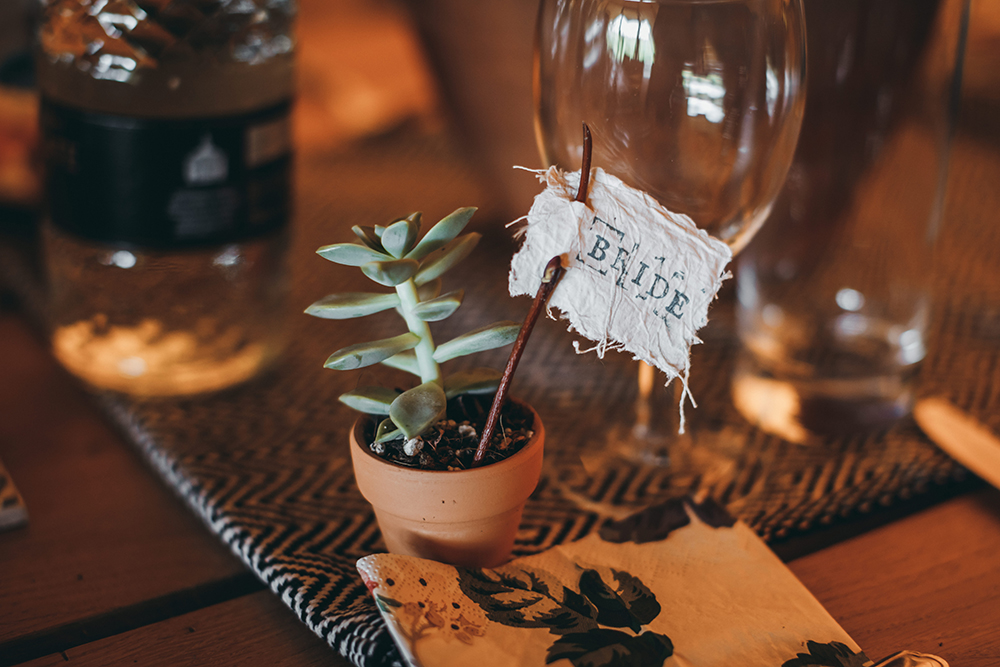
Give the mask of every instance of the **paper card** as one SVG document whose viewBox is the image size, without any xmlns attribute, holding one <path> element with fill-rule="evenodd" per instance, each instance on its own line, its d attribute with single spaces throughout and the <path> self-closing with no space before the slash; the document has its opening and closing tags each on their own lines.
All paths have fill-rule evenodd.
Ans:
<svg viewBox="0 0 1000 667">
<path fill-rule="evenodd" d="M 536 197 L 527 219 L 523 245 L 512 261 L 509 282 L 511 296 L 536 294 L 545 265 L 553 257 L 562 255 L 565 274 L 548 302 L 568 318 L 571 329 L 598 344 L 594 348 L 600 356 L 608 349 L 622 349 L 665 372 L 669 380 L 680 375 L 686 382 L 691 344 L 700 342 L 695 333 L 707 323 L 708 310 L 727 274 L 726 267 L 733 256 L 728 246 L 697 227 L 689 217 L 670 212 L 651 197 L 598 168 L 593 169 L 587 204 L 574 201 L 581 172 L 566 173 L 552 167 L 538 176 L 548 187 Z"/>
<path fill-rule="evenodd" d="M 562 667 L 717 667 L 724 664 L 745 667 L 871 666 L 871 662 L 802 584 L 745 524 L 735 522 L 711 501 L 701 504 L 678 500 L 645 510 L 641 515 L 605 527 L 599 534 L 491 569 L 461 569 L 428 560 L 388 554 L 367 556 L 357 566 L 408 663 L 425 667 L 527 665 L 553 664 Z"/>
</svg>

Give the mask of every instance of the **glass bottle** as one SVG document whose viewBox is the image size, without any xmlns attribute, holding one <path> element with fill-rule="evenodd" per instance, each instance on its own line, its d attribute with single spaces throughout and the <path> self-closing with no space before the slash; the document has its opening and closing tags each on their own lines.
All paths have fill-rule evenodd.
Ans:
<svg viewBox="0 0 1000 667">
<path fill-rule="evenodd" d="M 252 377 L 276 357 L 283 346 L 284 258 L 291 201 L 291 145 L 289 116 L 293 94 L 294 0 L 44 0 L 38 61 L 45 182 L 44 253 L 50 292 L 49 312 L 54 353 L 67 369 L 96 387 L 149 396 L 184 395 L 220 389 Z"/>
</svg>

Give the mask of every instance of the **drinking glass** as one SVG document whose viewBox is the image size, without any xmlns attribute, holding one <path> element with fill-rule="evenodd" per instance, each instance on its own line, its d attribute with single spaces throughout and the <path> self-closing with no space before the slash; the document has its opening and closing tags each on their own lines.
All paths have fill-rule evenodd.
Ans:
<svg viewBox="0 0 1000 667">
<path fill-rule="evenodd" d="M 539 15 L 534 77 L 536 137 L 544 163 L 575 171 L 581 167 L 583 148 L 581 122 L 587 122 L 593 134 L 593 164 L 650 194 L 669 210 L 690 216 L 697 225 L 728 244 L 735 254 L 743 248 L 766 219 L 792 161 L 804 108 L 805 42 L 801 0 L 542 0 Z M 654 428 L 656 417 L 676 411 L 680 383 L 675 383 L 675 404 L 650 404 L 657 382 L 651 367 L 640 364 L 636 423 L 618 443 L 634 456 L 662 462 L 671 434 Z"/>
<path fill-rule="evenodd" d="M 969 0 L 806 0 L 810 73 L 802 134 L 788 179 L 761 234 L 738 261 L 737 320 L 742 349 L 731 388 L 736 406 L 749 421 L 792 442 L 819 442 L 824 435 L 879 431 L 909 413 L 913 401 L 915 378 L 926 350 L 934 244 L 942 219 L 950 139 L 955 125 Z"/>
</svg>

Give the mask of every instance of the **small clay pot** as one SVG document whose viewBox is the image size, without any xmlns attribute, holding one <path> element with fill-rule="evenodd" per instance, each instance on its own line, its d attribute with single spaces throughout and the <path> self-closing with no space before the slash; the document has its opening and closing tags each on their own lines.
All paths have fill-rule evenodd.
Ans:
<svg viewBox="0 0 1000 667">
<path fill-rule="evenodd" d="M 369 450 L 364 435 L 365 418 L 359 419 L 350 432 L 351 452 L 356 480 L 361 493 L 373 506 L 386 546 L 391 553 L 416 556 L 465 567 L 496 567 L 509 559 L 525 502 L 537 485 L 542 467 L 544 428 L 538 415 L 527 405 L 533 416 L 533 437 L 520 451 L 506 459 L 482 467 L 459 471 L 430 471 L 400 466 L 382 459 Z"/>
</svg>

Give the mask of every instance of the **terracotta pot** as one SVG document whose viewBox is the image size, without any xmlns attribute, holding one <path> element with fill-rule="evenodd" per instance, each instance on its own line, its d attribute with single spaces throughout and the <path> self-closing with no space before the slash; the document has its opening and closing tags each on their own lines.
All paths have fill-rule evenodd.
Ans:
<svg viewBox="0 0 1000 667">
<path fill-rule="evenodd" d="M 365 442 L 363 427 L 367 418 L 358 419 L 351 431 L 351 452 L 356 480 L 361 493 L 373 506 L 386 546 L 391 553 L 416 556 L 466 567 L 495 567 L 509 559 L 525 502 L 537 485 L 542 467 L 544 428 L 538 415 L 529 407 L 534 416 L 533 437 L 522 450 L 503 461 L 464 471 L 428 471 L 398 466 L 373 454 Z"/>
</svg>

